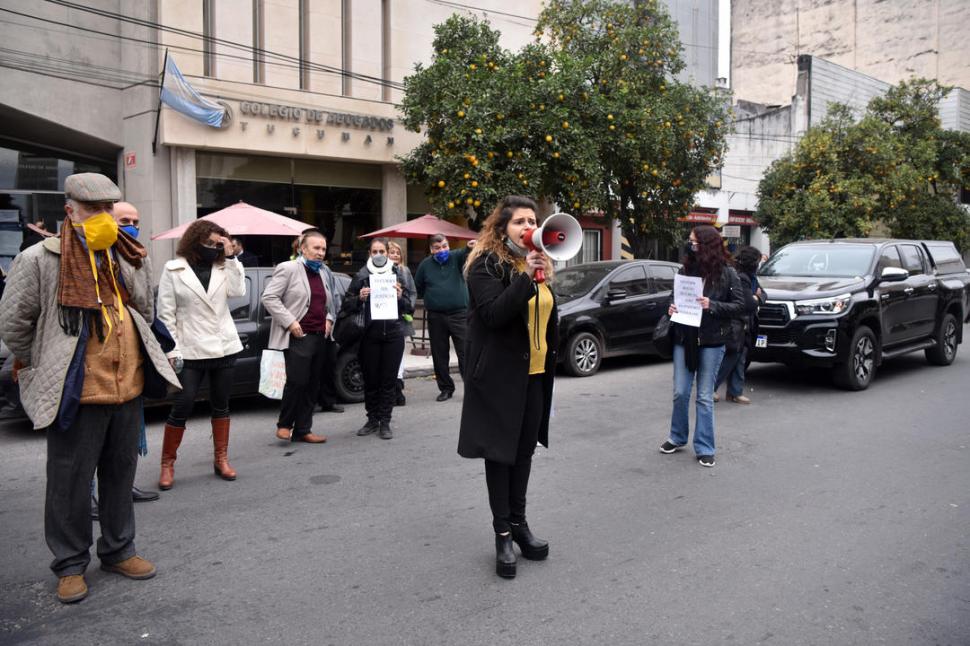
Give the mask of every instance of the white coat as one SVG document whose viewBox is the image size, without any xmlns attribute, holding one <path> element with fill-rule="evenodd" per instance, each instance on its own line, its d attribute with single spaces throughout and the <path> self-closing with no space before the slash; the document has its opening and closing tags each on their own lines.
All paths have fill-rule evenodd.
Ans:
<svg viewBox="0 0 970 646">
<path fill-rule="evenodd" d="M 195 273 L 184 258 L 177 258 L 165 264 L 158 288 L 157 318 L 165 325 L 176 343 L 176 347 L 168 353 L 169 357 L 180 356 L 187 360 L 195 360 L 219 358 L 240 352 L 243 347 L 235 327 L 228 305 L 228 299 L 246 295 L 246 285 L 244 267 L 237 259 L 227 259 L 222 266 L 213 265 L 208 290 L 204 290 L 202 285 Z"/>
</svg>

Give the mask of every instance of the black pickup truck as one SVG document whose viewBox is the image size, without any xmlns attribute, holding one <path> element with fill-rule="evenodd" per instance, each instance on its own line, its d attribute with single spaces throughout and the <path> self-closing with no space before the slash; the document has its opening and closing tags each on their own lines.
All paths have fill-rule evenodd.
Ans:
<svg viewBox="0 0 970 646">
<path fill-rule="evenodd" d="M 831 368 L 835 384 L 852 391 L 868 388 L 878 367 L 884 360 L 922 349 L 930 363 L 945 366 L 953 362 L 963 337 L 963 323 L 970 320 L 970 274 L 952 242 L 881 239 L 839 239 L 827 241 L 804 241 L 790 244 L 775 252 L 758 272 L 758 279 L 769 300 L 759 310 L 759 327 L 751 357 L 752 361 Z"/>
</svg>

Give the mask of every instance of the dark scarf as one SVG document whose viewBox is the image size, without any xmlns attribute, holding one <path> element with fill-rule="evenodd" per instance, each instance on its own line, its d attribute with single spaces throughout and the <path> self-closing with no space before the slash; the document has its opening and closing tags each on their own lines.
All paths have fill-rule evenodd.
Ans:
<svg viewBox="0 0 970 646">
<path fill-rule="evenodd" d="M 74 336 L 79 336 L 81 329 L 81 315 L 86 314 L 100 341 L 104 340 L 104 322 L 102 312 L 102 303 L 115 303 L 116 286 L 124 306 L 129 302 L 129 295 L 120 275 L 120 269 L 114 261 L 109 265 L 108 253 L 113 249 L 119 259 L 123 259 L 137 269 L 141 268 L 147 252 L 143 246 L 121 230 L 114 245 L 105 252 L 94 252 L 98 268 L 97 290 L 88 252 L 69 220 L 65 220 L 61 233 L 61 254 L 58 290 L 59 322 L 65 333 Z M 100 290 L 101 302 L 97 296 Z M 110 267 L 115 271 L 113 276 Z"/>
</svg>

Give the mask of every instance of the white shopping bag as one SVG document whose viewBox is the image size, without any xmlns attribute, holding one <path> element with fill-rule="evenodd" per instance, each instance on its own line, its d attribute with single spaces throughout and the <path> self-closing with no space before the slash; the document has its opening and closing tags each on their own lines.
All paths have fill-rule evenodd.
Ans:
<svg viewBox="0 0 970 646">
<path fill-rule="evenodd" d="M 266 349 L 262 351 L 260 366 L 259 392 L 270 399 L 281 400 L 283 391 L 286 381 L 286 371 L 283 351 Z"/>
</svg>

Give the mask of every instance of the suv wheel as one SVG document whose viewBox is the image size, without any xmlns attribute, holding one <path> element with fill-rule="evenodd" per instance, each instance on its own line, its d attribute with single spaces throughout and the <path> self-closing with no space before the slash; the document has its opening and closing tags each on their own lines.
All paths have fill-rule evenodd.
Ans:
<svg viewBox="0 0 970 646">
<path fill-rule="evenodd" d="M 958 330 L 956 317 L 950 313 L 945 314 L 935 335 L 936 345 L 925 350 L 925 355 L 929 363 L 934 365 L 945 366 L 950 365 L 954 360 L 957 353 L 958 342 L 957 340 Z"/>
<path fill-rule="evenodd" d="M 364 388 L 362 372 L 356 353 L 351 351 L 339 353 L 335 368 L 335 389 L 340 400 L 349 403 L 358 403 L 364 401 Z"/>
<path fill-rule="evenodd" d="M 597 336 L 589 332 L 581 332 L 571 337 L 567 347 L 567 351 L 565 359 L 565 366 L 569 374 L 578 377 L 586 377 L 595 374 L 599 369 L 602 358 L 602 344 Z"/>
<path fill-rule="evenodd" d="M 857 391 L 866 389 L 871 382 L 875 372 L 878 349 L 878 341 L 872 330 L 865 326 L 859 326 L 852 338 L 849 348 L 849 355 L 846 362 L 835 366 L 833 374 L 833 379 L 838 386 L 850 390 Z"/>
</svg>

